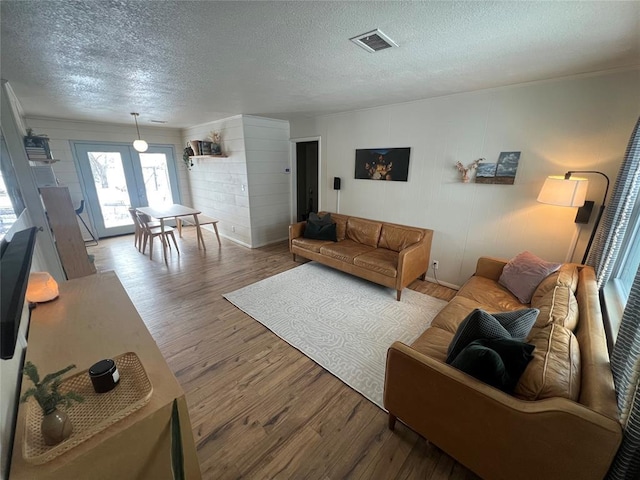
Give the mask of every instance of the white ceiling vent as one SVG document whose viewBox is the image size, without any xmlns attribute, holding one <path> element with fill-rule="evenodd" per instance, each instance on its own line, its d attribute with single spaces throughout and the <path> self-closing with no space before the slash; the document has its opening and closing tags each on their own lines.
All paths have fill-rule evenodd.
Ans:
<svg viewBox="0 0 640 480">
<path fill-rule="evenodd" d="M 359 35 L 349 39 L 353 42 L 370 53 L 374 53 L 387 48 L 398 47 L 396 43 L 381 31 L 378 29 Z"/>
</svg>

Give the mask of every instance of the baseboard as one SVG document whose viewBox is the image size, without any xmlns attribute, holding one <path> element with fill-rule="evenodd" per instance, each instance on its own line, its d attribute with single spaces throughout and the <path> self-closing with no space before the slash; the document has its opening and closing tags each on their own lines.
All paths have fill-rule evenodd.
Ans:
<svg viewBox="0 0 640 480">
<path fill-rule="evenodd" d="M 426 277 L 426 280 L 430 282 L 439 284 L 440 285 L 445 286 L 452 289 L 458 290 L 462 287 L 461 286 L 449 283 L 441 280 L 437 280 L 433 277 Z"/>
<path fill-rule="evenodd" d="M 240 245 L 248 248 L 252 248 L 250 245 L 235 238 L 230 237 L 221 232 L 219 232 L 220 237 L 222 237 Z"/>
<path fill-rule="evenodd" d="M 250 245 L 236 238 L 231 237 L 221 232 L 219 232 L 220 237 L 222 237 L 240 245 L 245 247 L 255 249 L 253 248 L 258 248 L 270 245 L 288 240 L 288 235 L 284 237 L 273 240 L 268 241 L 255 245 Z M 214 233 L 213 227 L 207 229 L 207 226 L 200 227 Z"/>
<path fill-rule="evenodd" d="M 252 247 L 253 248 L 258 248 L 270 245 L 277 243 L 284 242 L 282 241 L 288 240 L 288 235 L 285 237 L 280 238 L 273 240 L 272 240 L 258 244 Z"/>
</svg>

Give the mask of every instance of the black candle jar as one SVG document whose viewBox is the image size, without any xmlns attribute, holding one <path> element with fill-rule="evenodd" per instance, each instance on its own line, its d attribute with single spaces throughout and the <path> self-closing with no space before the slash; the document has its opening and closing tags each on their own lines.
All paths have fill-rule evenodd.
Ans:
<svg viewBox="0 0 640 480">
<path fill-rule="evenodd" d="M 113 389 L 119 382 L 120 376 L 114 361 L 110 359 L 105 359 L 96 363 L 89 369 L 89 373 L 94 389 L 98 393 L 104 393 Z"/>
</svg>

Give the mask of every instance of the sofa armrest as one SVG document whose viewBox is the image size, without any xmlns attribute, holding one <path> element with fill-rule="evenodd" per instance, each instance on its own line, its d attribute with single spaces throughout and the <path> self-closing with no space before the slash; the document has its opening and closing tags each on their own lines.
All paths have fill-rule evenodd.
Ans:
<svg viewBox="0 0 640 480">
<path fill-rule="evenodd" d="M 398 289 L 402 289 L 410 283 L 428 270 L 433 232 L 432 230 L 426 230 L 422 240 L 419 242 L 406 248 L 399 252 L 398 261 L 398 281 L 397 285 Z"/>
<path fill-rule="evenodd" d="M 383 403 L 390 413 L 484 478 L 558 479 L 563 478 L 600 479 L 604 477 L 620 443 L 622 435 L 619 423 L 568 399 L 555 398 L 532 402 L 523 401 L 485 384 L 448 365 L 420 353 L 405 344 L 396 341 L 388 350 Z"/>
<path fill-rule="evenodd" d="M 507 260 L 502 259 L 493 257 L 484 256 L 478 259 L 477 264 L 475 275 L 498 281 L 502 273 L 503 267 L 507 264 Z"/>
<path fill-rule="evenodd" d="M 306 221 L 295 223 L 289 225 L 289 249 L 291 252 L 291 243 L 293 239 L 298 238 L 303 236 L 306 224 Z"/>
</svg>

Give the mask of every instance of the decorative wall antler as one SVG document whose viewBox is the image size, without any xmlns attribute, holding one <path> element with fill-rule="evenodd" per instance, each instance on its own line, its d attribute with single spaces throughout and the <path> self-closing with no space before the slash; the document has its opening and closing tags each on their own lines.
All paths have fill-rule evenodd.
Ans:
<svg viewBox="0 0 640 480">
<path fill-rule="evenodd" d="M 465 183 L 469 182 L 470 178 L 469 176 L 469 172 L 477 168 L 479 163 L 485 160 L 484 158 L 479 158 L 471 163 L 466 168 L 459 160 L 455 166 L 458 171 L 462 173 L 462 181 Z"/>
</svg>

